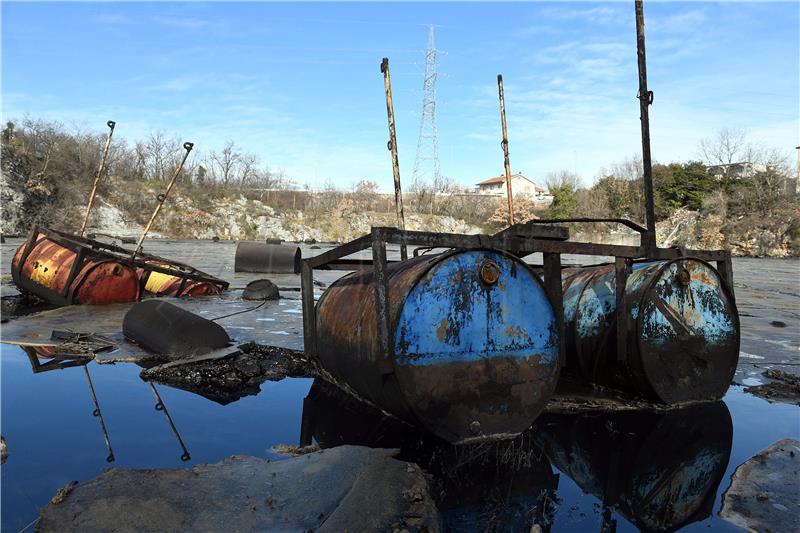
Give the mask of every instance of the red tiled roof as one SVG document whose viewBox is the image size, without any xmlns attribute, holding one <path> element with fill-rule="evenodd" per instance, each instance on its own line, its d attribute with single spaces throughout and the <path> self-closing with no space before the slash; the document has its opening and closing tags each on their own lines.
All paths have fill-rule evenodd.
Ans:
<svg viewBox="0 0 800 533">
<path fill-rule="evenodd" d="M 477 183 L 478 186 L 485 185 L 489 185 L 499 183 L 505 183 L 505 176 L 501 175 L 496 177 L 490 178 L 481 182 Z M 520 173 L 516 173 L 511 175 L 512 179 L 517 177 L 529 181 L 531 181 L 522 174 Z"/>
<path fill-rule="evenodd" d="M 498 183 L 504 183 L 505 181 L 505 176 L 497 176 L 499 177 L 494 177 L 483 181 L 478 183 L 477 185 L 488 185 Z"/>
</svg>

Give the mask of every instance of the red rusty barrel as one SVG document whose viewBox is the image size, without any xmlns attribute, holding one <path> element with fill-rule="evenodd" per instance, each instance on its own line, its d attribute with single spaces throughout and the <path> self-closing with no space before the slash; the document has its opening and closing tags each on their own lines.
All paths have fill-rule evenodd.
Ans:
<svg viewBox="0 0 800 533">
<path fill-rule="evenodd" d="M 147 275 L 144 290 L 159 296 L 170 296 L 177 297 L 214 295 L 219 294 L 222 290 L 222 286 L 207 281 L 193 280 L 181 275 L 181 273 L 171 274 L 138 268 L 137 270 L 141 278 Z M 154 261 L 149 261 L 146 263 L 163 268 L 167 269 L 171 266 L 165 263 Z"/>
<path fill-rule="evenodd" d="M 669 404 L 687 401 L 720 399 L 728 389 L 738 363 L 740 334 L 738 313 L 732 298 L 716 270 L 706 262 L 691 258 L 635 263 L 626 283 L 624 298 L 627 335 L 625 357 L 617 357 L 616 281 L 614 264 L 563 270 L 564 314 L 568 369 L 586 382 L 628 391 Z"/>
<path fill-rule="evenodd" d="M 496 250 L 461 250 L 433 256 L 424 256 L 388 265 L 387 272 L 390 330 L 390 353 L 383 353 L 378 336 L 376 305 L 372 269 L 346 275 L 328 288 L 317 304 L 317 343 L 320 362 L 332 375 L 381 408 L 452 443 L 492 435 L 512 436 L 527 429 L 541 411 L 554 390 L 559 375 L 558 340 L 554 311 L 541 283 L 533 271 L 518 258 Z"/>
<path fill-rule="evenodd" d="M 59 242 L 40 232 L 29 238 L 17 251 L 12 261 L 12 278 L 18 287 L 47 301 L 58 305 L 81 304 L 105 304 L 137 301 L 140 293 L 139 279 L 135 270 L 132 266 L 114 259 L 93 256 L 92 250 L 74 242 L 66 243 Z"/>
</svg>

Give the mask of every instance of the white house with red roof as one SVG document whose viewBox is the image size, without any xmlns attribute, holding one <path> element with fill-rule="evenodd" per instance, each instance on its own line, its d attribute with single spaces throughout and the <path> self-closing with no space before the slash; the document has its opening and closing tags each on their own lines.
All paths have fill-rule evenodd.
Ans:
<svg viewBox="0 0 800 533">
<path fill-rule="evenodd" d="M 516 173 L 511 175 L 512 194 L 516 197 L 518 195 L 524 195 L 528 196 L 538 203 L 551 203 L 552 197 L 547 190 L 541 187 L 521 173 Z M 505 175 L 501 175 L 480 182 L 476 184 L 476 192 L 479 194 L 502 197 L 506 197 L 506 180 Z"/>
</svg>

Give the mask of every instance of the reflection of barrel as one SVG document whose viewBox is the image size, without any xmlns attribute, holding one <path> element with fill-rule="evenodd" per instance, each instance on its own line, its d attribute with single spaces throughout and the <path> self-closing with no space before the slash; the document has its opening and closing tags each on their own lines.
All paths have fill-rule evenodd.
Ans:
<svg viewBox="0 0 800 533">
<path fill-rule="evenodd" d="M 139 281 L 134 267 L 116 260 L 92 258 L 90 254 L 79 253 L 47 237 L 42 233 L 38 233 L 32 243 L 29 239 L 18 249 L 12 261 L 12 276 L 16 285 L 22 289 L 50 302 L 60 304 L 104 304 L 136 301 L 139 296 Z"/>
<path fill-rule="evenodd" d="M 549 463 L 527 432 L 515 439 L 455 446 L 416 431 L 407 425 L 359 401 L 324 381 L 315 380 L 303 405 L 303 422 L 304 444 L 308 444 L 312 435 L 323 449 L 346 444 L 400 449 L 400 459 L 416 463 L 429 474 L 430 491 L 443 518 L 443 531 L 530 531 L 533 524 L 546 524 L 544 517 L 547 500 L 552 501 L 558 482 Z"/>
<path fill-rule="evenodd" d="M 704 519 L 711 514 L 717 489 L 728 465 L 732 441 L 732 425 L 729 411 L 723 402 L 696 405 L 666 412 L 638 411 L 607 413 L 556 414 L 548 413 L 541 416 L 533 427 L 532 434 L 542 444 L 551 463 L 568 476 L 585 492 L 595 495 L 607 506 L 613 506 L 643 531 L 673 531 L 689 523 Z"/>
<path fill-rule="evenodd" d="M 635 263 L 626 285 L 625 296 L 627 323 L 627 354 L 622 364 L 617 363 L 615 277 L 614 265 L 565 270 L 563 281 L 566 342 L 569 368 L 587 382 L 626 390 L 668 403 L 692 400 L 720 399 L 727 389 L 735 372 L 739 351 L 739 323 L 737 310 L 719 275 L 713 267 L 699 260 L 686 258 L 669 261 Z"/>
<path fill-rule="evenodd" d="M 293 246 L 286 246 L 259 241 L 240 241 L 237 245 L 235 256 L 235 263 L 234 268 L 235 272 L 278 273 L 300 273 L 301 251 L 299 247 Z"/>
<path fill-rule="evenodd" d="M 552 393 L 558 377 L 558 350 L 553 309 L 537 277 L 524 263 L 499 251 L 475 250 L 420 257 L 388 265 L 387 274 L 389 317 L 393 336 L 390 340 L 390 354 L 381 353 L 377 328 L 373 270 L 352 273 L 331 285 L 317 304 L 318 347 L 321 363 L 329 372 L 375 404 L 409 422 L 419 424 L 444 439 L 455 442 L 482 435 L 517 434 L 528 428 Z"/>
</svg>

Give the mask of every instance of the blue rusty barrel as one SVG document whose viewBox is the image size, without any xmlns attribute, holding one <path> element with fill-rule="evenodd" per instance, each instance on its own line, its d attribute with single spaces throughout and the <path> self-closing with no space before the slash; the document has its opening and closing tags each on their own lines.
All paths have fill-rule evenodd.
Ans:
<svg viewBox="0 0 800 533">
<path fill-rule="evenodd" d="M 694 258 L 683 258 L 675 260 L 635 263 L 626 285 L 624 299 L 626 307 L 627 330 L 626 355 L 622 361 L 617 360 L 615 269 L 613 265 L 564 270 L 563 275 L 565 334 L 568 368 L 586 382 L 628 391 L 669 404 L 687 401 L 720 399 L 728 389 L 738 363 L 740 337 L 738 312 L 730 294 L 716 270 L 709 264 Z"/>
<path fill-rule="evenodd" d="M 353 273 L 332 284 L 317 303 L 318 352 L 323 367 L 369 401 L 400 418 L 424 428 L 452 443 L 489 435 L 516 435 L 530 426 L 552 393 L 558 378 L 558 337 L 553 309 L 536 274 L 516 257 L 492 250 L 461 250 L 433 256 L 424 256 L 388 265 L 387 275 L 392 354 L 382 354 L 378 337 L 372 269 Z"/>
</svg>

